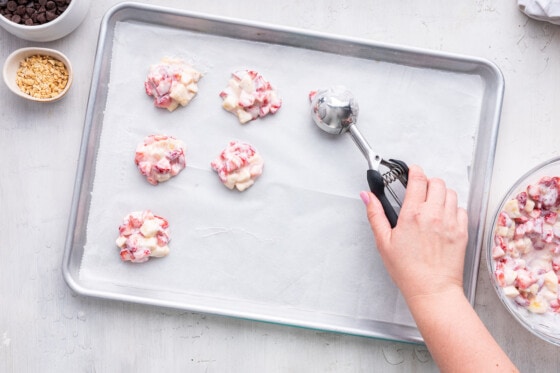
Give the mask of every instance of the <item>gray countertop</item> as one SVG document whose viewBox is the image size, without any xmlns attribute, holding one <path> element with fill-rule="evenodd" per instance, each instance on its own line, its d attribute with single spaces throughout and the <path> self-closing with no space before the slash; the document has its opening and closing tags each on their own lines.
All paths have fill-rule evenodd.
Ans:
<svg viewBox="0 0 560 373">
<path fill-rule="evenodd" d="M 21 40 L 0 29 L 0 56 L 2 61 L 15 49 L 28 46 L 47 46 L 63 51 L 72 60 L 75 78 L 70 94 L 54 105 L 40 105 L 24 101 L 12 94 L 4 84 L 0 85 L 0 254 L 0 372 L 79 372 L 151 371 L 336 372 L 376 371 L 391 372 L 432 372 L 438 370 L 425 347 L 182 311 L 79 296 L 71 291 L 62 278 L 61 263 L 100 20 L 117 0 L 94 0 L 86 20 L 75 32 L 55 42 L 35 43 Z M 144 2 L 192 11 L 294 27 L 485 58 L 496 63 L 504 75 L 506 86 L 488 212 L 490 216 L 511 184 L 526 171 L 545 160 L 559 155 L 560 123 L 560 26 L 529 19 L 517 9 L 516 3 L 496 0 L 455 2 L 356 0 L 334 1 L 261 1 L 257 7 L 254 2 L 154 0 Z M 521 327 L 507 312 L 492 289 L 485 261 L 482 257 L 476 293 L 475 309 L 496 339 L 522 371 L 554 372 L 560 364 L 558 348 L 538 339 Z"/>
</svg>

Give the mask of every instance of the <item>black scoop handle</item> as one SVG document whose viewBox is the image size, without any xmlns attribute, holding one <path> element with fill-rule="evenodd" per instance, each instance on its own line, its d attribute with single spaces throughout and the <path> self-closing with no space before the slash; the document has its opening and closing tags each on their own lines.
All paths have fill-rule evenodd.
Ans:
<svg viewBox="0 0 560 373">
<path fill-rule="evenodd" d="M 369 169 L 367 172 L 367 179 L 371 192 L 378 198 L 381 203 L 384 210 L 386 216 L 392 228 L 396 226 L 398 217 L 396 212 L 388 199 L 385 194 L 385 185 L 382 176 L 379 172 L 375 170 Z"/>
</svg>

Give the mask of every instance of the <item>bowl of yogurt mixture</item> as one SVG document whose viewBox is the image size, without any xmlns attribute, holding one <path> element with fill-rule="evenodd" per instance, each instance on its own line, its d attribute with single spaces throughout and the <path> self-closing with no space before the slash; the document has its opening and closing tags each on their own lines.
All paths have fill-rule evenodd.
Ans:
<svg viewBox="0 0 560 373">
<path fill-rule="evenodd" d="M 487 240 L 487 261 L 494 287 L 503 304 L 522 325 L 535 335 L 549 342 L 560 346 L 560 288 L 559 284 L 560 272 L 560 157 L 542 163 L 522 176 L 506 194 L 495 213 Z"/>
</svg>

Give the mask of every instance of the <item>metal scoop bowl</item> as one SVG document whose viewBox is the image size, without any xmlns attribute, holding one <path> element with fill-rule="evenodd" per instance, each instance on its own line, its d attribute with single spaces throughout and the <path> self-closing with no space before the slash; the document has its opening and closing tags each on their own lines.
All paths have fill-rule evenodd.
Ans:
<svg viewBox="0 0 560 373">
<path fill-rule="evenodd" d="M 343 86 L 335 86 L 330 88 L 311 92 L 309 96 L 311 103 L 311 115 L 317 126 L 327 133 L 338 135 L 348 132 L 368 162 L 367 179 L 370 189 L 379 200 L 392 227 L 396 226 L 398 216 L 390 201 L 385 194 L 385 187 L 389 191 L 397 203 L 400 204 L 400 200 L 389 184 L 398 180 L 406 189 L 408 173 L 408 167 L 404 162 L 396 160 L 384 160 L 379 154 L 375 153 L 359 130 L 356 124 L 359 111 L 359 106 L 352 93 Z M 379 171 L 380 165 L 389 169 L 383 175 Z"/>
</svg>

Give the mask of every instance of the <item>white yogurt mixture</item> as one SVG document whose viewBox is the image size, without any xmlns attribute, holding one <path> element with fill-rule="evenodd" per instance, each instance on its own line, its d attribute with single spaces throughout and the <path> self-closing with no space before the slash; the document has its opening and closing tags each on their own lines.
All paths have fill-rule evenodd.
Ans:
<svg viewBox="0 0 560 373">
<path fill-rule="evenodd" d="M 223 100 L 222 107 L 226 110 L 236 115 L 240 123 L 244 124 L 250 121 L 267 115 L 276 113 L 282 105 L 282 101 L 277 94 L 269 82 L 264 79 L 258 72 L 251 70 L 242 70 L 232 74 L 232 78 L 229 80 L 228 85 L 219 95 Z"/>
<path fill-rule="evenodd" d="M 146 262 L 151 257 L 162 257 L 168 255 L 169 251 L 168 243 L 170 239 L 168 231 L 168 223 L 166 219 L 155 215 L 148 210 L 129 213 L 124 219 L 123 222 L 119 227 L 119 236 L 116 241 L 116 245 L 120 248 L 120 256 L 123 261 L 130 261 L 134 263 Z"/>
<path fill-rule="evenodd" d="M 203 75 L 191 66 L 183 61 L 177 59 L 163 58 L 160 63 L 150 67 L 149 72 L 144 84 L 146 93 L 154 98 L 154 104 L 156 107 L 165 108 L 173 112 L 179 105 L 186 106 L 194 97 L 198 91 L 198 82 Z"/>
<path fill-rule="evenodd" d="M 262 158 L 253 147 L 249 144 L 237 141 L 230 141 L 228 145 L 215 160 L 211 162 L 212 169 L 217 172 L 220 179 L 224 185 L 230 189 L 236 188 L 240 191 L 244 191 L 249 187 L 254 184 L 255 180 L 262 174 L 264 162 Z"/>
<path fill-rule="evenodd" d="M 141 174 L 145 176 L 148 182 L 153 185 L 166 181 L 177 174 L 186 167 L 185 152 L 185 147 L 182 141 L 178 140 L 171 136 L 161 135 L 150 135 L 144 139 L 143 143 L 138 144 L 135 155 L 135 162 Z"/>
<path fill-rule="evenodd" d="M 525 191 L 521 192 L 514 198 L 506 202 L 503 209 L 499 214 L 494 236 L 494 245 L 492 251 L 492 257 L 494 261 L 494 275 L 505 295 L 517 304 L 533 313 L 539 314 L 560 312 L 559 291 L 560 257 L 560 220 L 558 216 L 560 205 L 560 177 L 543 177 L 537 183 L 529 185 Z"/>
</svg>

